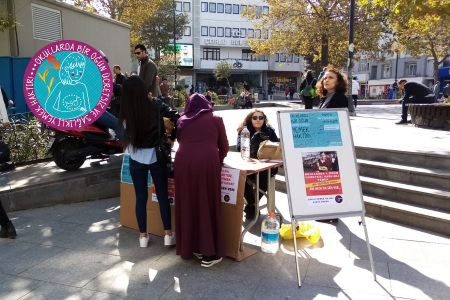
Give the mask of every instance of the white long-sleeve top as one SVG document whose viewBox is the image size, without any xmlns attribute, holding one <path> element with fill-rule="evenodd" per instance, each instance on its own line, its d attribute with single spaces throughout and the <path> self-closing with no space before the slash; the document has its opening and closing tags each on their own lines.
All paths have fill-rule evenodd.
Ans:
<svg viewBox="0 0 450 300">
<path fill-rule="evenodd" d="M 9 123 L 9 121 L 7 113 L 7 109 L 6 109 L 2 93 L 0 93 L 0 123 Z M 8 101 L 8 99 L 5 100 Z"/>
</svg>

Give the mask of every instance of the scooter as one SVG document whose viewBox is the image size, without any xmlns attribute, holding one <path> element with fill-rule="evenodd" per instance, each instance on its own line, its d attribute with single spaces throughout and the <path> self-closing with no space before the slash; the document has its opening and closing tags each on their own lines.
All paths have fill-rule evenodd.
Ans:
<svg viewBox="0 0 450 300">
<path fill-rule="evenodd" d="M 104 159 L 108 158 L 110 154 L 123 153 L 120 141 L 111 135 L 107 129 L 94 122 L 94 123 L 83 128 L 72 130 L 62 130 L 54 129 L 54 136 L 51 137 L 47 146 L 49 153 L 51 153 L 54 161 L 57 166 L 65 170 L 74 170 L 80 168 L 87 159 Z"/>
</svg>

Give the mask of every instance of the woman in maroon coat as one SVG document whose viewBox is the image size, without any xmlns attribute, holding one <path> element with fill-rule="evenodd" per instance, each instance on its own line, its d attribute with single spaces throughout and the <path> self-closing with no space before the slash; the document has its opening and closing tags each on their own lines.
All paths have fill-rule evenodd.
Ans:
<svg viewBox="0 0 450 300">
<path fill-rule="evenodd" d="M 225 254 L 225 249 L 221 221 L 221 169 L 223 161 L 228 152 L 229 147 L 224 124 L 221 117 L 214 115 L 211 103 L 202 95 L 196 93 L 187 101 L 184 115 L 177 121 L 177 135 L 179 146 L 176 156 L 174 168 L 175 178 L 176 210 L 176 232 L 177 236 L 176 253 L 183 258 L 187 258 L 193 254 L 202 260 L 202 267 L 209 267 L 221 261 Z"/>
</svg>

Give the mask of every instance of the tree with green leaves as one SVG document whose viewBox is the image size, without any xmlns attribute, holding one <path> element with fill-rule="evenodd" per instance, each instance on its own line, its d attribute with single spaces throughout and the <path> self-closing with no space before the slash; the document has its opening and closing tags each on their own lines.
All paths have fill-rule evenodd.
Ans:
<svg viewBox="0 0 450 300">
<path fill-rule="evenodd" d="M 231 89 L 230 83 L 228 78 L 229 78 L 231 74 L 231 70 L 233 69 L 233 66 L 226 61 L 220 61 L 220 62 L 216 64 L 214 69 L 213 71 L 214 77 L 215 77 L 217 81 L 224 79 L 227 81 L 229 89 Z"/>
<path fill-rule="evenodd" d="M 15 21 L 15 19 L 10 15 L 6 15 L 0 15 L 0 32 L 3 32 L 7 30 L 16 26 L 20 25 L 19 23 Z"/>
<path fill-rule="evenodd" d="M 174 39 L 174 24 L 175 26 L 175 38 L 179 39 L 184 35 L 185 26 L 189 24 L 189 16 L 185 13 L 177 13 L 175 17 L 175 25 L 174 22 L 174 11 L 175 7 L 172 0 L 163 0 L 156 12 L 145 20 L 138 32 L 141 39 L 148 47 L 154 50 L 155 56 L 154 55 L 155 60 L 160 60 L 160 51 L 165 49 L 167 53 L 170 49 L 168 44 Z"/>
<path fill-rule="evenodd" d="M 154 62 L 156 63 L 158 70 L 158 75 L 161 79 L 165 77 L 171 77 L 175 75 L 176 74 L 178 75 L 180 71 L 179 67 L 180 63 L 179 61 L 175 61 L 173 58 L 167 57 L 165 57 Z"/>
<path fill-rule="evenodd" d="M 340 67 L 347 66 L 348 50 L 350 0 L 265 0 L 270 6 L 269 12 L 263 12 L 255 6 L 251 6 L 241 14 L 248 18 L 255 26 L 257 32 L 261 30 L 261 38 L 258 34 L 249 40 L 250 47 L 259 55 L 274 54 L 280 52 L 288 55 L 297 54 L 313 57 L 314 61 L 321 61 L 322 67 L 331 64 Z M 355 57 L 362 53 L 371 58 L 379 58 L 380 54 L 390 47 L 391 37 L 385 34 L 391 32 L 387 22 L 387 10 L 373 3 L 379 0 L 368 0 L 369 4 L 364 7 L 356 6 L 355 17 L 355 41 L 354 45 Z"/>
<path fill-rule="evenodd" d="M 378 4 L 386 8 L 390 11 L 389 21 L 392 25 L 399 51 L 409 50 L 414 57 L 418 57 L 422 55 L 426 55 L 434 59 L 433 65 L 434 69 L 434 80 L 438 81 L 438 72 L 439 66 L 446 58 L 450 57 L 450 0 L 418 0 L 414 1 L 406 0 L 379 0 Z M 368 0 L 361 0 L 362 6 L 367 5 Z"/>
</svg>

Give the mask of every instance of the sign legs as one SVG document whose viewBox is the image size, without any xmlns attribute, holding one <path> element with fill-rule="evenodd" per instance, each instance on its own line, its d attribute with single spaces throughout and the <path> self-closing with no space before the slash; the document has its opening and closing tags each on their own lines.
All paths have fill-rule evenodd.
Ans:
<svg viewBox="0 0 450 300">
<path fill-rule="evenodd" d="M 371 245 L 370 245 L 368 233 L 366 225 L 366 223 L 364 213 L 361 217 L 366 239 L 368 250 L 369 255 L 370 259 L 371 267 L 374 279 L 376 282 L 376 273 L 373 260 L 371 249 Z"/>
<path fill-rule="evenodd" d="M 296 238 L 296 221 L 294 217 L 292 217 L 291 222 L 291 224 L 293 232 L 293 237 L 295 256 L 295 261 L 297 273 L 298 281 L 298 286 L 301 287 L 301 278 L 299 266 L 298 261 L 298 252 Z"/>
</svg>

